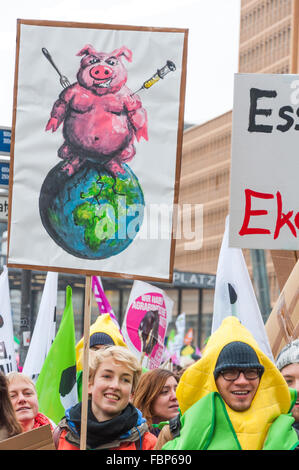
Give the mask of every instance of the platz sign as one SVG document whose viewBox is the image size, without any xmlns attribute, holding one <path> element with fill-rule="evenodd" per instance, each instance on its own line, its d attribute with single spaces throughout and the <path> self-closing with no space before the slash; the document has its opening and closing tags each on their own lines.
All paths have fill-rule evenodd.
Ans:
<svg viewBox="0 0 299 470">
<path fill-rule="evenodd" d="M 299 162 L 299 75 L 268 74 L 235 74 L 233 117 L 230 202 L 230 221 L 229 246 L 242 248 L 299 250 L 299 188 L 298 184 Z"/>
</svg>

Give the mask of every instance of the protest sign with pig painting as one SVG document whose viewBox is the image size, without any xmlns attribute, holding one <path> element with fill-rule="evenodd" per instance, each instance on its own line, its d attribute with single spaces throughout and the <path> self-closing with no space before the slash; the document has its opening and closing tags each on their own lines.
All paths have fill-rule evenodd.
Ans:
<svg viewBox="0 0 299 470">
<path fill-rule="evenodd" d="M 150 207 L 158 203 L 169 207 L 171 219 L 173 206 L 178 199 L 178 185 L 182 139 L 186 65 L 187 30 L 25 20 L 18 20 L 12 149 L 13 169 L 10 184 L 12 202 L 9 217 L 9 266 L 24 266 L 52 270 L 139 277 L 143 279 L 171 280 L 174 252 L 174 242 L 171 229 L 169 238 L 151 238 L 148 234 L 147 215 Z"/>
</svg>

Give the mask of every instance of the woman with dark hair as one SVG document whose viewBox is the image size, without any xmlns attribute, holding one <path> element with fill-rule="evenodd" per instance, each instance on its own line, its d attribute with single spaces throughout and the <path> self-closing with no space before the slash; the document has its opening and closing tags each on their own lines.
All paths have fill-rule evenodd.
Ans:
<svg viewBox="0 0 299 470">
<path fill-rule="evenodd" d="M 14 409 L 9 396 L 8 387 L 8 383 L 6 378 L 4 374 L 0 370 L 0 441 L 7 439 L 16 435 L 22 433 L 22 428 L 16 417 Z"/>
<path fill-rule="evenodd" d="M 176 396 L 176 389 L 178 384 L 178 380 L 175 374 L 169 370 L 161 368 L 157 368 L 143 374 L 140 379 L 134 395 L 133 405 L 141 411 L 148 424 L 150 432 L 155 435 L 158 436 L 160 429 L 159 423 L 168 421 L 178 415 L 179 411 L 178 406 L 178 402 Z"/>
</svg>

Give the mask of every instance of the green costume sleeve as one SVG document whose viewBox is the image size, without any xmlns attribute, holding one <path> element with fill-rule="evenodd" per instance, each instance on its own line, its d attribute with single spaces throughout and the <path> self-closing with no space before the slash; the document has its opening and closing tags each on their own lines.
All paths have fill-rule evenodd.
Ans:
<svg viewBox="0 0 299 470">
<path fill-rule="evenodd" d="M 290 414 L 282 414 L 277 418 L 271 426 L 267 435 L 264 445 L 263 450 L 292 450 L 296 448 L 299 444 L 298 438 L 297 434 L 295 430 L 292 426 L 294 419 Z"/>
</svg>

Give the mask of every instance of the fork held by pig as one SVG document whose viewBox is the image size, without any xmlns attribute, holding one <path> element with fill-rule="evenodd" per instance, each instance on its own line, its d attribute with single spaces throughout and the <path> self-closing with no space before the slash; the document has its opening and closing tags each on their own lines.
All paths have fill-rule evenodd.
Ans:
<svg viewBox="0 0 299 470">
<path fill-rule="evenodd" d="M 55 132 L 63 121 L 63 130 L 64 142 L 58 151 L 58 156 L 67 161 L 63 168 L 69 175 L 74 174 L 86 159 L 100 163 L 111 175 L 116 176 L 117 172 L 124 173 L 122 163 L 132 160 L 136 152 L 134 144 L 135 138 L 139 142 L 141 138 L 148 140 L 147 125 L 147 114 L 138 95 L 134 94 L 126 85 L 127 77 L 127 71 L 122 58 L 132 62 L 132 52 L 124 46 L 110 53 L 98 52 L 91 45 L 87 45 L 76 54 L 82 57 L 79 70 L 77 74 L 77 81 L 63 90 L 54 104 L 51 112 L 51 116 L 46 126 L 46 131 Z"/>
</svg>

